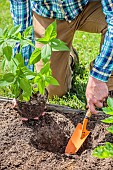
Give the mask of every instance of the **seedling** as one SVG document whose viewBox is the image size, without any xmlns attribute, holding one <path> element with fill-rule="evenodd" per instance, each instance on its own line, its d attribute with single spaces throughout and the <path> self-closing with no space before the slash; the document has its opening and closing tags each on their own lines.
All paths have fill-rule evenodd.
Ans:
<svg viewBox="0 0 113 170">
<path fill-rule="evenodd" d="M 21 27 L 21 26 L 12 27 L 11 29 L 7 28 L 4 30 L 0 29 L 0 49 L 2 56 L 2 72 L 0 75 L 0 86 L 5 86 L 5 87 L 10 89 L 10 91 L 14 98 L 18 99 L 20 101 L 29 101 L 31 96 L 35 93 L 39 92 L 39 93 L 43 95 L 46 87 L 51 84 L 54 85 L 59 85 L 59 84 L 56 79 L 52 76 L 52 73 L 50 67 L 50 61 L 51 55 L 53 51 L 69 51 L 69 49 L 64 42 L 63 42 L 55 37 L 57 37 L 56 27 L 56 21 L 49 25 L 45 32 L 44 38 L 40 38 L 36 40 L 40 43 L 44 44 L 42 48 L 36 48 L 30 39 L 32 31 L 32 27 L 28 27 L 24 32 L 23 34 L 20 33 Z M 41 60 L 43 61 L 43 67 L 40 71 L 39 73 L 30 71 L 24 64 L 24 61 L 22 55 L 22 48 L 26 46 L 30 45 L 34 47 L 34 51 L 31 56 L 29 63 L 29 65 L 34 64 Z M 17 42 L 18 43 L 20 44 L 20 52 L 18 53 L 13 57 L 13 49 Z"/>
<path fill-rule="evenodd" d="M 113 144 L 109 142 L 106 142 L 105 145 L 101 146 L 98 146 L 98 147 L 94 149 L 93 154 L 93 156 L 100 158 L 113 158 Z M 101 121 L 108 124 L 113 124 L 113 100 L 112 98 L 108 98 L 107 103 L 108 106 L 103 108 L 103 112 L 108 115 L 109 115 L 111 116 L 105 119 Z M 108 132 L 112 133 L 113 135 L 113 125 L 111 126 L 108 128 L 107 127 Z"/>
</svg>

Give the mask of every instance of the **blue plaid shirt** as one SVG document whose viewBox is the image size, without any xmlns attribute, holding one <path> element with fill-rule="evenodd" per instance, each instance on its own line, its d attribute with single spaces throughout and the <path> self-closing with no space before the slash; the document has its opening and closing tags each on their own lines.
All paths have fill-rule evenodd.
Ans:
<svg viewBox="0 0 113 170">
<path fill-rule="evenodd" d="M 10 0 L 11 4 L 11 10 L 14 21 L 14 24 L 17 25 L 22 23 L 22 32 L 27 26 L 32 25 L 32 18 L 31 9 L 37 13 L 39 15 L 44 16 L 42 17 L 55 18 L 61 20 L 66 20 L 67 22 L 71 22 L 83 9 L 85 5 L 90 1 L 88 0 L 75 0 L 51 0 L 53 1 L 47 0 Z M 103 45 L 102 46 L 100 54 L 97 56 L 93 67 L 90 73 L 91 76 L 102 81 L 107 82 L 113 70 L 113 0 L 101 0 L 103 11 L 106 17 L 106 21 L 108 25 L 108 30 L 106 33 Z M 27 49 L 23 49 L 25 57 L 25 64 L 27 64 L 29 58 L 32 50 L 31 47 L 27 47 L 25 48 Z M 28 49 L 30 48 L 30 50 L 26 50 Z"/>
<path fill-rule="evenodd" d="M 22 25 L 21 30 L 21 34 L 27 27 L 32 25 L 32 15 L 31 4 L 30 0 L 10 0 L 10 9 L 14 24 L 16 26 L 21 24 Z M 28 63 L 31 55 L 34 49 L 30 45 L 25 47 L 22 50 L 22 55 L 24 59 L 24 64 L 32 71 L 34 71 L 34 66 L 32 65 L 28 66 Z M 19 52 L 20 48 L 20 45 L 17 43 L 14 49 L 14 55 Z M 34 44 L 34 37 L 32 34 L 32 40 Z"/>
</svg>

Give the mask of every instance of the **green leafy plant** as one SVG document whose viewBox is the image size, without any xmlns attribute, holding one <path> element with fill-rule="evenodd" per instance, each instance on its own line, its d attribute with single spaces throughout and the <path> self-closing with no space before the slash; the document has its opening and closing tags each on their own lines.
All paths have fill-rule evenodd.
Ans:
<svg viewBox="0 0 113 170">
<path fill-rule="evenodd" d="M 67 44 L 63 42 L 58 39 L 57 38 L 56 26 L 57 28 L 56 21 L 55 21 L 47 27 L 44 37 L 42 38 L 37 39 L 38 42 L 43 44 L 43 48 L 36 48 L 30 39 L 32 31 L 32 27 L 28 27 L 23 33 L 23 34 L 20 33 L 21 27 L 20 25 L 15 27 L 10 28 L 12 29 L 7 28 L 4 30 L 0 29 L 0 49 L 2 56 L 2 72 L 0 75 L 0 84 L 1 88 L 3 86 L 8 87 L 13 95 L 13 97 L 18 99 L 21 101 L 29 101 L 32 94 L 38 92 L 43 95 L 46 87 L 51 84 L 54 85 L 58 85 L 58 83 L 56 79 L 52 76 L 52 73 L 50 67 L 50 60 L 52 52 L 53 51 L 69 51 L 69 48 L 65 45 Z M 43 64 L 43 68 L 41 69 L 39 73 L 30 71 L 24 64 L 24 62 L 22 54 L 22 48 L 26 46 L 30 45 L 34 47 L 34 51 L 31 56 L 29 61 L 29 65 L 34 64 L 41 60 L 42 60 Z M 13 56 L 13 49 L 17 43 L 21 44 L 20 45 L 20 52 Z"/>
<path fill-rule="evenodd" d="M 93 156 L 100 158 L 111 158 L 109 157 L 113 158 L 113 144 L 109 143 L 111 142 L 106 142 L 105 145 L 101 146 L 98 146 L 98 147 L 94 149 L 93 154 Z M 112 98 L 108 98 L 107 103 L 108 106 L 103 108 L 104 113 L 108 115 L 109 115 L 111 116 L 107 118 L 103 120 L 102 121 L 102 122 L 110 124 L 113 124 L 113 100 Z M 113 135 L 113 125 L 107 128 L 108 132 L 112 133 Z"/>
</svg>

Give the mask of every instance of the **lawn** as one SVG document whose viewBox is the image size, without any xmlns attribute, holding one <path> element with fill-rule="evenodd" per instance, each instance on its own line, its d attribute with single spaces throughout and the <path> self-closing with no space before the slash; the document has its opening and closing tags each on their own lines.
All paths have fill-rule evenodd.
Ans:
<svg viewBox="0 0 113 170">
<path fill-rule="evenodd" d="M 85 97 L 85 90 L 88 78 L 89 70 L 89 66 L 90 62 L 94 59 L 99 52 L 99 47 L 100 35 L 95 34 L 91 34 L 83 32 L 77 31 L 75 34 L 73 42 L 73 45 L 76 49 L 79 55 L 79 61 L 80 59 L 79 65 L 76 65 L 74 74 L 73 79 L 73 86 L 71 91 L 61 98 L 55 98 L 52 100 L 49 101 L 52 103 L 56 103 L 62 105 L 66 105 L 75 108 L 80 109 L 78 108 L 84 109 L 86 100 Z M 0 0 L 0 12 L 1 10 L 0 19 L 0 28 L 5 28 L 6 26 L 10 26 L 11 28 L 12 22 L 12 21 L 9 8 L 9 1 L 7 0 Z M 2 95 L 10 97 L 9 92 L 7 89 L 0 88 L 0 95 Z M 1 64 L 0 67 L 1 69 Z"/>
<path fill-rule="evenodd" d="M 12 25 L 12 21 L 9 8 L 10 8 L 9 5 L 9 0 L 0 0 L 0 28 L 5 28 L 7 26 L 11 26 Z"/>
</svg>

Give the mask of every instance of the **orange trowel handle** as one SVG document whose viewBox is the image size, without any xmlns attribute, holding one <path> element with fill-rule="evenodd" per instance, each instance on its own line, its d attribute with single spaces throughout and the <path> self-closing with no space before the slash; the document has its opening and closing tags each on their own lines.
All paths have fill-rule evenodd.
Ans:
<svg viewBox="0 0 113 170">
<path fill-rule="evenodd" d="M 88 110 L 86 113 L 85 117 L 83 121 L 82 131 L 81 138 L 83 138 L 85 134 L 86 130 L 86 125 L 87 127 L 88 120 L 91 116 L 92 115 L 89 109 Z"/>
</svg>

